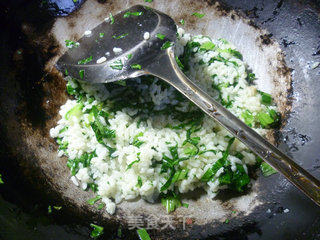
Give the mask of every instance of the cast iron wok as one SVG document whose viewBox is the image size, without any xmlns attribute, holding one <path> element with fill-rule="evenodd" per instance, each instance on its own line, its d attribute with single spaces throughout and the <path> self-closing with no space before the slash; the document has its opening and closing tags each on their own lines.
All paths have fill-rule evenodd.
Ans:
<svg viewBox="0 0 320 240">
<path fill-rule="evenodd" d="M 119 210 L 115 216 L 110 218 L 84 203 L 92 196 L 91 192 L 86 193 L 72 186 L 69 180 L 69 172 L 65 165 L 65 160 L 56 158 L 56 146 L 48 135 L 48 130 L 57 122 L 57 110 L 67 97 L 64 88 L 65 83 L 52 66 L 55 57 L 62 53 L 61 42 L 67 38 L 76 39 L 85 29 L 78 28 L 84 22 L 94 24 L 103 19 L 110 11 L 114 12 L 127 7 L 126 2 L 108 2 L 101 4 L 95 1 L 88 1 L 68 18 L 60 19 L 55 23 L 45 13 L 34 15 L 37 10 L 37 4 L 30 3 L 20 8 L 20 12 L 15 9 L 12 13 L 13 18 L 2 23 L 8 32 L 2 39 L 2 52 L 8 64 L 1 66 L 1 126 L 3 155 L 1 159 L 4 179 L 9 185 L 11 177 L 6 178 L 5 172 L 12 176 L 13 183 L 19 173 L 26 186 L 32 185 L 32 189 L 43 193 L 36 196 L 54 199 L 65 206 L 67 215 L 74 214 L 79 221 L 85 219 L 96 220 L 100 217 L 99 223 L 106 226 L 107 231 L 105 236 L 116 230 L 117 221 L 127 225 L 128 214 L 147 215 L 153 211 L 166 215 L 160 206 L 138 205 L 142 202 L 126 203 L 121 207 L 130 211 Z M 316 82 L 318 70 L 308 69 L 308 61 L 315 61 L 319 59 L 317 46 L 318 20 L 315 15 L 317 8 L 307 4 L 279 2 L 279 4 L 242 2 L 247 8 L 249 17 L 261 16 L 261 27 L 267 27 L 279 40 L 289 56 L 286 60 L 290 67 L 294 68 L 292 91 L 290 94 L 290 70 L 284 62 L 276 41 L 270 37 L 269 33 L 262 31 L 251 22 L 243 19 L 242 15 L 210 2 L 173 1 L 166 4 L 159 0 L 150 5 L 173 16 L 177 22 L 183 17 L 187 23 L 185 28 L 190 31 L 212 30 L 206 34 L 225 37 L 241 47 L 253 48 L 261 59 L 244 53 L 245 60 L 254 71 L 269 76 L 269 84 L 278 79 L 274 93 L 284 117 L 283 127 L 277 135 L 282 148 L 288 151 L 297 159 L 304 159 L 303 166 L 311 170 L 320 163 L 316 161 L 318 156 L 319 134 L 317 118 L 319 111 L 316 92 L 319 87 Z M 319 225 L 319 209 L 295 190 L 288 182 L 278 175 L 268 178 L 258 177 L 251 190 L 245 195 L 235 196 L 229 193 L 224 193 L 212 202 L 205 202 L 200 199 L 195 199 L 192 207 L 186 211 L 180 210 L 173 214 L 173 218 L 190 213 L 195 221 L 184 231 L 181 224 L 175 221 L 176 230 L 152 230 L 151 235 L 158 239 L 191 237 L 198 238 L 243 237 L 257 238 L 257 232 L 264 239 L 277 236 L 282 239 L 303 236 L 303 231 L 315 240 Z M 194 11 L 205 12 L 209 19 L 221 24 L 228 24 L 232 26 L 219 32 L 208 19 L 199 20 L 190 16 Z M 69 32 L 63 31 L 54 36 L 64 22 Z M 228 35 L 233 26 L 239 32 Z M 282 213 L 282 208 L 291 210 L 288 214 Z M 174 12 L 182 6 L 187 10 Z M 230 224 L 223 224 L 226 218 L 230 219 Z M 22 30 L 22 40 L 16 34 Z M 12 30 L 12 22 L 15 22 L 16 31 Z M 313 174 L 320 177 L 316 167 Z M 10 173 L 11 166 L 19 166 Z M 237 209 L 237 214 L 232 215 L 233 209 Z M 91 11 L 104 9 L 95 14 Z M 229 3 L 236 7 L 237 1 Z M 245 199 L 248 206 L 242 206 Z M 139 1 L 131 1 L 132 5 Z M 304 219 L 300 223 L 297 219 Z"/>
</svg>

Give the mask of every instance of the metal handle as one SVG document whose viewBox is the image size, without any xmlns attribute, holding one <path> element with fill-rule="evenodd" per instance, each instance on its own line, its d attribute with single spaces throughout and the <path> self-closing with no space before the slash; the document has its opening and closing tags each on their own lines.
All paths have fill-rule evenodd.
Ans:
<svg viewBox="0 0 320 240">
<path fill-rule="evenodd" d="M 304 193 L 318 205 L 320 206 L 320 181 L 317 179 L 296 163 L 289 157 L 278 149 L 236 117 L 219 103 L 213 99 L 190 80 L 179 68 L 175 60 L 173 49 L 170 47 L 162 55 L 147 67 L 146 73 L 154 75 L 166 81 L 172 85 L 184 95 L 193 102 L 206 113 L 213 118 L 232 133 L 237 138 L 242 142 L 256 154 L 285 176 L 289 181 Z"/>
</svg>

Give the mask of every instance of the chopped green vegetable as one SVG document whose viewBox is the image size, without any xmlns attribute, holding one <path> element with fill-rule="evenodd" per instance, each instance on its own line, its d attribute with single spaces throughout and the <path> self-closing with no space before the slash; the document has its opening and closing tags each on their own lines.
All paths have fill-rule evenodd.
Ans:
<svg viewBox="0 0 320 240">
<path fill-rule="evenodd" d="M 103 32 L 99 33 L 99 37 L 102 38 L 104 37 L 105 33 L 101 33 Z"/>
<path fill-rule="evenodd" d="M 188 173 L 189 171 L 185 169 L 180 170 L 176 171 L 172 179 L 172 183 L 174 183 L 180 180 L 186 179 L 188 175 Z"/>
<path fill-rule="evenodd" d="M 205 64 L 205 63 L 202 58 L 198 63 L 201 65 Z"/>
<path fill-rule="evenodd" d="M 161 50 L 164 50 L 172 46 L 173 46 L 173 42 L 167 41 L 161 46 Z"/>
<path fill-rule="evenodd" d="M 266 177 L 271 175 L 277 173 L 277 171 L 275 169 L 265 162 L 262 162 L 260 166 L 260 168 L 264 176 L 266 176 Z"/>
<path fill-rule="evenodd" d="M 236 157 L 241 160 L 245 157 L 244 156 L 242 153 L 238 152 L 235 154 L 235 158 Z"/>
<path fill-rule="evenodd" d="M 68 146 L 68 142 L 63 142 L 61 138 L 57 138 L 57 142 L 59 145 L 59 150 L 61 150 L 66 151 Z"/>
<path fill-rule="evenodd" d="M 154 0 L 143 0 L 146 2 L 150 3 Z"/>
<path fill-rule="evenodd" d="M 227 225 L 229 223 L 229 219 L 226 219 L 225 222 Z"/>
<path fill-rule="evenodd" d="M 141 65 L 139 64 L 133 64 L 129 66 L 133 69 L 139 69 L 140 70 L 141 69 Z"/>
<path fill-rule="evenodd" d="M 175 183 L 173 181 L 175 177 L 176 171 L 175 166 L 179 164 L 179 162 L 187 159 L 189 158 L 179 158 L 178 151 L 178 145 L 170 147 L 169 146 L 169 150 L 172 158 L 167 157 L 169 156 L 163 155 L 161 173 L 166 172 L 169 170 L 170 170 L 169 178 L 167 180 L 165 184 L 161 187 L 160 191 L 162 192 L 168 189 L 172 183 Z"/>
<path fill-rule="evenodd" d="M 82 110 L 84 106 L 83 103 L 79 103 L 76 105 L 66 113 L 65 118 L 67 120 L 68 120 L 72 117 L 74 116 L 78 118 L 82 115 Z"/>
<path fill-rule="evenodd" d="M 124 33 L 126 34 L 122 34 L 118 36 L 114 35 L 112 36 L 113 38 L 118 40 L 119 39 L 125 38 L 128 34 L 129 33 Z"/>
<path fill-rule="evenodd" d="M 142 179 L 139 175 L 137 181 L 137 186 L 140 188 L 141 187 L 143 183 L 142 184 Z"/>
<path fill-rule="evenodd" d="M 91 237 L 95 239 L 96 238 L 100 237 L 103 233 L 104 228 L 100 226 L 94 224 L 90 224 L 90 225 L 93 229 L 90 235 Z"/>
<path fill-rule="evenodd" d="M 182 203 L 182 206 L 186 208 L 190 207 L 189 206 L 189 204 L 187 203 Z"/>
<path fill-rule="evenodd" d="M 187 143 L 183 146 L 185 146 L 184 151 L 185 154 L 187 155 L 194 156 L 198 154 L 199 150 L 199 149 L 196 145 L 189 143 Z"/>
<path fill-rule="evenodd" d="M 95 204 L 95 203 L 101 199 L 102 197 L 98 195 L 98 196 L 95 197 L 88 200 L 87 202 L 91 205 Z"/>
<path fill-rule="evenodd" d="M 262 103 L 266 105 L 270 105 L 272 102 L 272 98 L 270 94 L 260 91 L 259 92 L 261 96 L 261 99 Z"/>
<path fill-rule="evenodd" d="M 100 203 L 97 208 L 99 210 L 100 210 L 105 207 L 105 203 Z"/>
<path fill-rule="evenodd" d="M 253 83 L 253 82 L 256 78 L 254 73 L 248 73 L 247 78 L 246 78 L 249 84 Z"/>
<path fill-rule="evenodd" d="M 227 66 L 228 60 L 224 58 L 219 54 L 220 55 L 211 58 L 208 63 L 212 63 L 216 61 L 222 62 L 226 64 Z"/>
<path fill-rule="evenodd" d="M 53 210 L 54 209 L 58 211 L 61 210 L 62 207 L 60 206 L 53 206 Z M 52 207 L 50 204 L 48 207 L 48 214 L 51 214 L 52 212 Z"/>
<path fill-rule="evenodd" d="M 277 127 L 280 123 L 280 119 L 281 117 L 279 113 L 278 113 L 273 109 L 269 109 L 269 115 L 272 116 L 270 117 L 274 119 L 274 124 L 273 122 L 271 126 L 273 127 Z"/>
<path fill-rule="evenodd" d="M 162 40 L 164 40 L 164 39 L 166 36 L 160 33 L 158 33 L 157 32 L 156 37 Z"/>
<path fill-rule="evenodd" d="M 3 180 L 2 179 L 2 175 L 0 173 L 0 184 L 4 184 Z"/>
<path fill-rule="evenodd" d="M 128 54 L 127 57 L 128 60 L 132 58 L 133 55 L 132 54 Z"/>
<path fill-rule="evenodd" d="M 178 57 L 176 56 L 175 58 L 178 65 L 181 70 L 184 70 L 184 66 Z"/>
<path fill-rule="evenodd" d="M 123 17 L 125 18 L 129 18 L 131 16 L 140 16 L 144 13 L 142 12 L 126 12 Z"/>
<path fill-rule="evenodd" d="M 78 61 L 78 64 L 86 64 L 90 62 L 91 62 L 93 57 L 91 56 L 89 57 Z"/>
<path fill-rule="evenodd" d="M 216 173 L 220 168 L 224 167 L 226 161 L 228 156 L 229 156 L 229 151 L 231 146 L 235 139 L 234 137 L 229 140 L 228 145 L 226 149 L 227 150 L 223 152 L 223 154 L 222 158 L 221 158 L 214 163 L 212 167 L 207 170 L 204 174 L 201 179 L 201 181 L 207 182 L 213 178 Z"/>
<path fill-rule="evenodd" d="M 179 58 L 184 66 L 185 68 L 185 70 L 189 70 L 189 63 L 190 58 L 194 56 L 195 53 L 194 53 L 193 49 L 197 47 L 200 47 L 201 44 L 197 42 L 191 41 L 192 42 L 188 42 L 184 49 L 183 55 Z"/>
<path fill-rule="evenodd" d="M 130 163 L 127 168 L 127 170 L 131 168 L 133 165 L 134 164 L 141 161 L 140 160 L 140 159 L 136 160 L 135 160 Z"/>
<path fill-rule="evenodd" d="M 96 153 L 94 152 L 88 153 L 86 152 L 79 158 L 72 159 L 68 159 L 67 164 L 68 167 L 70 168 L 72 176 L 76 175 L 76 174 L 79 170 L 79 165 L 80 163 L 84 166 L 82 167 L 88 167 L 90 164 L 91 159 L 94 157 L 96 157 Z"/>
<path fill-rule="evenodd" d="M 94 122 L 90 123 L 92 130 L 95 132 L 98 142 L 104 145 L 105 145 L 102 139 L 111 139 L 115 137 L 115 131 L 108 128 L 108 126 L 104 126 L 100 120 L 100 117 L 103 115 L 107 122 L 108 113 L 107 115 L 107 113 L 103 111 L 99 111 L 96 106 L 93 106 L 91 110 L 94 116 Z"/>
<path fill-rule="evenodd" d="M 231 108 L 232 107 L 232 103 L 235 101 L 231 100 L 230 101 L 230 96 L 228 96 L 227 100 L 223 99 L 221 96 L 220 100 L 221 98 L 221 104 L 227 108 Z"/>
<path fill-rule="evenodd" d="M 85 70 L 79 70 L 79 76 L 82 81 L 84 78 L 84 76 Z"/>
<path fill-rule="evenodd" d="M 232 172 L 227 172 L 225 173 L 220 176 L 219 177 L 219 181 L 220 185 L 227 185 L 232 183 Z"/>
<path fill-rule="evenodd" d="M 117 231 L 117 237 L 121 238 L 122 236 L 122 229 L 121 225 L 120 225 Z"/>
<path fill-rule="evenodd" d="M 240 52 L 230 48 L 226 50 L 229 52 L 227 53 L 229 53 L 235 57 L 241 60 L 243 59 L 243 57 L 241 53 Z"/>
<path fill-rule="evenodd" d="M 241 164 L 236 164 L 237 168 L 236 172 L 234 172 L 232 171 L 230 166 L 228 165 L 224 167 L 224 171 L 219 177 L 219 184 L 222 185 L 228 185 L 230 188 L 238 190 L 240 192 L 244 191 L 243 190 L 242 188 L 248 184 L 250 180 L 246 173 L 245 173 L 244 169 Z M 248 182 L 247 180 L 248 178 Z"/>
<path fill-rule="evenodd" d="M 66 47 L 69 48 L 75 48 L 79 46 L 79 43 L 74 41 L 69 40 L 65 40 Z"/>
<path fill-rule="evenodd" d="M 197 13 L 199 12 L 196 12 L 192 13 L 192 16 L 196 16 L 197 18 L 201 18 L 205 16 L 205 14 Z"/>
<path fill-rule="evenodd" d="M 81 88 L 75 87 L 74 88 L 70 82 L 69 80 L 66 86 L 67 92 L 71 95 L 75 95 L 79 93 L 80 89 Z"/>
<path fill-rule="evenodd" d="M 138 237 L 139 235 L 140 240 L 151 240 L 150 236 L 149 235 L 145 229 L 138 229 L 137 231 Z"/>
<path fill-rule="evenodd" d="M 112 69 L 118 70 L 122 70 L 123 68 L 123 64 L 121 60 L 120 59 L 118 60 L 113 62 L 110 66 Z"/>
<path fill-rule="evenodd" d="M 64 132 L 68 129 L 68 126 L 65 126 L 65 127 L 60 130 L 59 129 L 59 134 L 63 133 Z"/>
<path fill-rule="evenodd" d="M 161 201 L 162 205 L 166 208 L 168 214 L 169 213 L 173 211 L 177 208 L 182 206 L 182 204 L 179 196 L 175 194 L 176 193 L 170 191 L 169 193 L 163 196 L 162 195 Z"/>
<path fill-rule="evenodd" d="M 231 63 L 235 66 L 238 67 L 239 66 L 237 62 L 233 61 L 228 61 Z"/>
<path fill-rule="evenodd" d="M 87 184 L 90 189 L 95 193 L 96 193 L 98 189 L 98 185 L 94 183 L 89 183 Z"/>
<path fill-rule="evenodd" d="M 201 43 L 200 50 L 208 51 L 209 50 L 213 50 L 215 48 L 215 44 L 211 43 L 213 42 L 208 41 L 206 42 L 202 44 Z"/>
<path fill-rule="evenodd" d="M 58 211 L 62 209 L 62 206 L 53 206 L 54 209 Z"/>
<path fill-rule="evenodd" d="M 234 172 L 231 168 L 230 166 L 225 167 L 224 171 L 219 177 L 219 183 L 222 185 L 227 185 L 232 189 L 234 189 L 238 191 L 239 192 L 243 192 L 244 188 L 250 183 L 250 178 L 247 174 L 242 165 L 238 164 L 236 164 L 236 171 Z"/>
<path fill-rule="evenodd" d="M 128 166 L 126 170 L 130 169 L 133 165 L 134 164 L 140 162 L 140 153 L 141 152 L 137 153 L 137 160 L 132 161 Z"/>
<path fill-rule="evenodd" d="M 185 23 L 185 20 L 183 19 L 182 19 L 178 22 L 182 25 L 186 24 Z"/>
<path fill-rule="evenodd" d="M 259 112 L 257 115 L 257 117 L 262 127 L 266 127 L 274 122 L 274 120 L 268 113 L 264 112 Z"/>
<path fill-rule="evenodd" d="M 199 151 L 199 155 L 201 155 L 207 152 L 214 152 L 212 153 L 216 154 L 216 150 L 210 149 L 212 150 L 205 150 Z"/>
<path fill-rule="evenodd" d="M 109 12 L 110 24 L 114 24 L 115 21 L 113 16 L 111 12 L 110 14 Z"/>
<path fill-rule="evenodd" d="M 241 115 L 241 116 L 244 120 L 244 121 L 248 126 L 252 127 L 254 122 L 254 117 L 250 111 L 249 110 L 245 110 Z"/>
<path fill-rule="evenodd" d="M 135 146 L 139 148 L 144 142 L 145 141 L 140 141 L 138 138 L 142 136 L 143 136 L 143 132 L 141 132 L 135 136 L 134 137 L 132 143 L 133 146 Z"/>
</svg>

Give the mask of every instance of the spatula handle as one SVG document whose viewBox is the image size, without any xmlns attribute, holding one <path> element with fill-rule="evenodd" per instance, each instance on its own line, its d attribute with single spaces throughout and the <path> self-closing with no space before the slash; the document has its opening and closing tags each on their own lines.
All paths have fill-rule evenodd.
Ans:
<svg viewBox="0 0 320 240">
<path fill-rule="evenodd" d="M 320 181 L 296 163 L 289 157 L 245 124 L 219 103 L 213 99 L 190 80 L 179 68 L 175 60 L 173 49 L 169 48 L 153 63 L 147 68 L 147 73 L 154 75 L 166 81 L 173 86 L 205 112 L 227 129 L 250 149 L 282 174 L 294 185 L 304 193 L 318 205 L 320 206 Z"/>
</svg>

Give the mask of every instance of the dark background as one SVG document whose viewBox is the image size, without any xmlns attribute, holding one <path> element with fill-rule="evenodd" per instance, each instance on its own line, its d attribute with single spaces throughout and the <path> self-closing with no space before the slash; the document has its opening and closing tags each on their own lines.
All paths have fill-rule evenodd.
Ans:
<svg viewBox="0 0 320 240">
<path fill-rule="evenodd" d="M 319 178 L 320 171 L 320 67 L 311 70 L 312 62 L 320 61 L 320 1 L 312 1 L 282 0 L 278 1 L 246 0 L 241 1 L 229 0 L 221 1 L 226 9 L 230 8 L 240 10 L 259 27 L 267 29 L 270 33 L 270 37 L 277 40 L 285 54 L 286 62 L 292 73 L 293 80 L 292 91 L 293 108 L 287 123 L 278 142 L 288 144 L 288 152 L 306 168 Z M 58 211 L 53 209 L 50 215 L 47 206 L 60 205 L 56 200 L 33 188 L 23 177 L 14 155 L 9 152 L 6 145 L 5 136 L 0 135 L 0 172 L 5 183 L 0 186 L 0 239 L 8 240 L 23 239 L 89 239 L 90 229 L 90 221 L 73 217 L 64 206 Z M 282 180 L 283 184 L 281 188 L 286 189 L 287 193 L 275 201 L 269 218 L 246 227 L 228 232 L 220 236 L 213 236 L 212 239 L 284 239 L 320 239 L 320 211 L 313 204 L 287 182 Z M 38 23 L 43 29 L 53 21 L 55 15 L 66 15 L 81 6 L 82 1 L 78 0 L 75 4 L 72 0 L 48 1 L 14 0 L 16 1 L 0 1 L 0 79 L 2 80 L 14 70 L 18 50 L 22 51 L 26 48 L 26 39 L 21 30 L 21 24 L 24 19 Z M 45 62 L 35 53 L 29 53 L 29 62 L 34 62 L 29 69 L 25 69 L 26 78 L 40 79 L 42 72 L 38 70 Z M 134 238 L 135 233 L 123 231 L 122 239 Z M 117 229 L 112 229 L 113 235 L 105 235 L 104 238 L 117 239 Z M 284 208 L 291 210 L 286 214 L 282 212 Z M 0 93 L 5 90 L 0 84 Z M 0 124 L 1 130 L 6 127 Z"/>
</svg>

